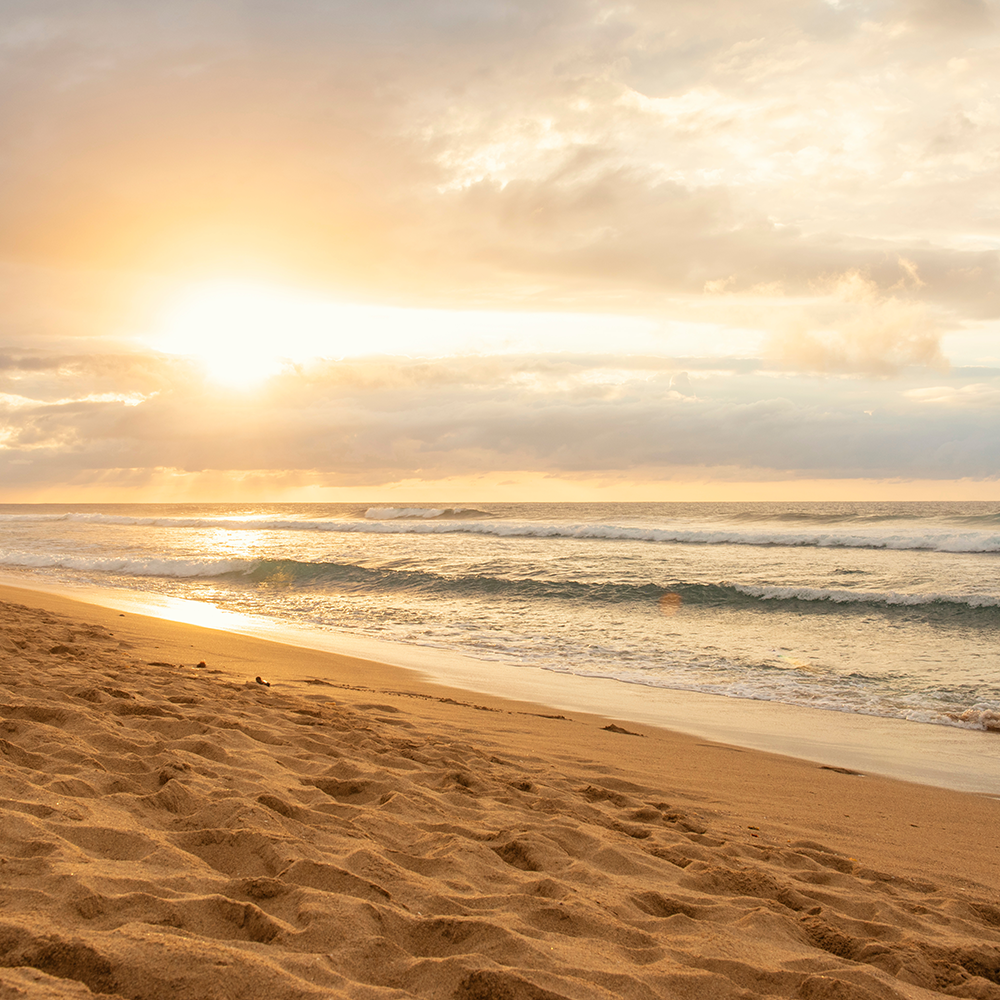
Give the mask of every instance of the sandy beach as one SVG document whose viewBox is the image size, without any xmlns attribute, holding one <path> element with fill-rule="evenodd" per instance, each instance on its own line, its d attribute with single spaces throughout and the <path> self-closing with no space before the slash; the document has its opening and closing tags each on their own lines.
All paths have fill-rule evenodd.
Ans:
<svg viewBox="0 0 1000 1000">
<path fill-rule="evenodd" d="M 721 744 L 633 723 L 444 688 L 388 665 L 135 615 L 38 592 L 0 588 L 0 695 L 2 702 L 0 813 L 0 997 L 240 998 L 403 997 L 514 1000 L 773 997 L 842 999 L 1000 996 L 1000 801 Z"/>
</svg>

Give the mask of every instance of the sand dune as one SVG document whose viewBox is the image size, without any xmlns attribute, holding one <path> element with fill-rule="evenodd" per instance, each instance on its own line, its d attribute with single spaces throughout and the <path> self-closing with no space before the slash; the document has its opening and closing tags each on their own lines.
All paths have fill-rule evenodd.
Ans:
<svg viewBox="0 0 1000 1000">
<path fill-rule="evenodd" d="M 769 804 L 765 784 L 735 805 L 721 758 L 776 774 L 766 755 L 720 755 L 720 748 L 667 742 L 542 710 L 439 693 L 425 685 L 379 687 L 316 672 L 317 653 L 301 654 L 303 674 L 239 672 L 192 641 L 148 645 L 105 624 L 85 624 L 47 610 L 3 603 L 0 616 L 0 997 L 47 998 L 394 998 L 518 1000 L 781 997 L 851 1000 L 952 996 L 1000 1000 L 1000 893 L 968 859 L 997 838 L 997 826 L 962 836 L 932 816 L 963 803 L 970 824 L 1000 821 L 995 800 L 927 790 L 927 839 L 912 862 L 879 868 L 925 835 L 905 816 L 889 846 L 876 844 L 870 817 L 842 820 L 875 787 L 866 779 L 793 763 Z M 784 816 L 795 774 L 825 801 L 792 827 Z M 698 791 L 713 766 L 720 781 Z"/>
</svg>

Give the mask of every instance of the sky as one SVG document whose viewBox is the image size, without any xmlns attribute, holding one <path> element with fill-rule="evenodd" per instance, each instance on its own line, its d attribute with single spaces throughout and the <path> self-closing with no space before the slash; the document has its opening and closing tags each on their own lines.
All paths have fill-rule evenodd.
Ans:
<svg viewBox="0 0 1000 1000">
<path fill-rule="evenodd" d="M 304 0 L 0 0 L 0 409 L 0 502 L 462 500 L 1000 499 L 1000 0 Z"/>
</svg>

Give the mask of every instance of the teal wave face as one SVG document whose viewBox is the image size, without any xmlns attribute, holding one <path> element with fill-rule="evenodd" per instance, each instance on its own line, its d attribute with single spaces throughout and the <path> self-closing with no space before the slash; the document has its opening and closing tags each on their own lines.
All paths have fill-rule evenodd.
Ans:
<svg viewBox="0 0 1000 1000">
<path fill-rule="evenodd" d="M 259 587 L 319 589 L 337 592 L 483 598 L 583 602 L 605 605 L 641 603 L 662 604 L 674 611 L 682 606 L 778 608 L 822 612 L 902 614 L 953 618 L 962 614 L 979 623 L 1000 623 L 1000 601 L 996 597 L 937 594 L 908 594 L 839 589 L 752 586 L 722 582 L 718 584 L 683 582 L 661 585 L 649 582 L 622 583 L 500 577 L 480 574 L 448 576 L 427 571 L 368 567 L 336 562 L 306 563 L 290 560 L 262 560 L 249 571 L 221 574 L 235 582 L 242 580 Z"/>
</svg>

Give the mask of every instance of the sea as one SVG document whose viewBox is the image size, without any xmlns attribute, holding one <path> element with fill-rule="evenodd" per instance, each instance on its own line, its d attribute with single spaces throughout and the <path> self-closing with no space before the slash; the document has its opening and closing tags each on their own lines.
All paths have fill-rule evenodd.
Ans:
<svg viewBox="0 0 1000 1000">
<path fill-rule="evenodd" d="M 502 671 L 513 694 L 544 673 L 550 686 L 561 678 L 588 679 L 646 691 L 683 691 L 712 696 L 1000 734 L 1000 504 L 984 502 L 786 503 L 659 503 L 300 504 L 0 505 L 0 569 L 8 583 L 81 592 L 94 590 L 180 600 L 331 638 L 378 640 L 402 648 L 456 654 L 484 678 Z"/>
</svg>

